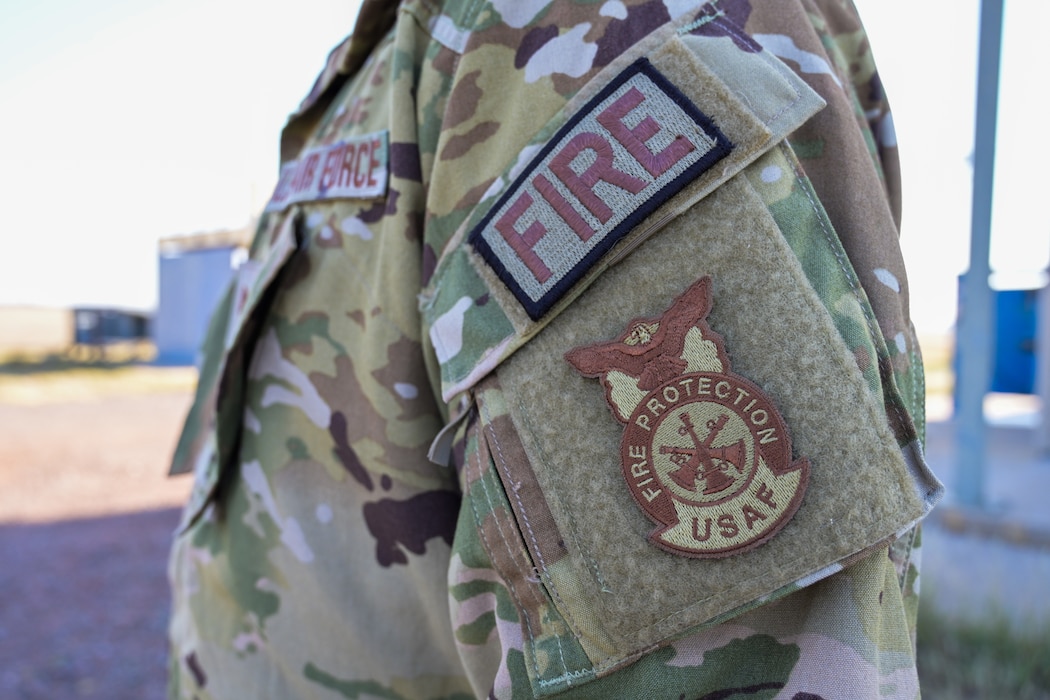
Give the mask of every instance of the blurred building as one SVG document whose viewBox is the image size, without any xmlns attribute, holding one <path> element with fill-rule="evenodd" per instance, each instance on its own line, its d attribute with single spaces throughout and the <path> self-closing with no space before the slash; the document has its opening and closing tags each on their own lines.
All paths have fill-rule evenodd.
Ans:
<svg viewBox="0 0 1050 700">
<path fill-rule="evenodd" d="M 150 314 L 144 312 L 104 307 L 77 307 L 73 309 L 74 327 L 74 343 L 78 345 L 103 347 L 108 344 L 129 341 L 148 340 L 150 333 Z"/>
<path fill-rule="evenodd" d="M 246 259 L 250 233 L 249 228 L 162 238 L 159 243 L 159 288 L 158 307 L 154 321 L 153 334 L 157 352 L 156 363 L 168 365 L 188 365 L 197 363 L 198 355 L 210 317 L 238 266 Z"/>
<path fill-rule="evenodd" d="M 25 306 L 0 306 L 0 357 L 22 353 L 35 354 L 63 352 L 72 345 L 74 332 L 73 312 L 67 309 Z"/>
</svg>

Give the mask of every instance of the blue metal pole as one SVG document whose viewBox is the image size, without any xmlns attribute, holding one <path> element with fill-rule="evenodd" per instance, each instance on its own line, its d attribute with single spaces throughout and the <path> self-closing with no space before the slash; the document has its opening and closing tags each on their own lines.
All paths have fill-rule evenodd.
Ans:
<svg viewBox="0 0 1050 700">
<path fill-rule="evenodd" d="M 963 280 L 957 336 L 959 363 L 956 393 L 957 402 L 956 441 L 958 465 L 956 494 L 959 504 L 970 507 L 983 507 L 985 465 L 987 456 L 986 429 L 983 412 L 983 399 L 990 387 L 995 323 L 993 297 L 989 284 L 990 270 L 990 240 L 1003 13 L 1003 0 L 982 0 L 978 62 L 970 263 Z"/>
</svg>

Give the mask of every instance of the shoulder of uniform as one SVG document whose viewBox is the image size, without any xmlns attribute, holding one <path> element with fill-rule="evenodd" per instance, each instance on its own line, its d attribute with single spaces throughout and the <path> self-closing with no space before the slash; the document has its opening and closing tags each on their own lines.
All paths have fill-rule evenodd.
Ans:
<svg viewBox="0 0 1050 700">
<path fill-rule="evenodd" d="M 317 105 L 326 101 L 326 96 L 333 94 L 333 86 L 341 83 L 359 70 L 373 50 L 394 24 L 400 0 L 363 0 L 352 31 L 342 42 L 330 51 L 324 67 L 315 80 L 309 92 L 289 118 L 282 141 L 281 154 L 282 162 L 294 158 L 302 142 L 294 137 L 298 130 L 295 125 L 302 121 L 309 121 L 308 117 Z"/>
</svg>

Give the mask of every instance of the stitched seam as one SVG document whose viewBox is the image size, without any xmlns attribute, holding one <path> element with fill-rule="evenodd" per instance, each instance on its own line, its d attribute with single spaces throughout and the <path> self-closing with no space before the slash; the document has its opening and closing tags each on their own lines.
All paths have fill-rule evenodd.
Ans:
<svg viewBox="0 0 1050 700">
<path fill-rule="evenodd" d="M 596 578 L 603 589 L 609 589 L 611 594 L 613 592 L 606 582 L 600 572 L 597 562 L 581 544 L 577 534 L 579 527 L 572 513 L 569 509 L 564 509 L 570 525 L 570 534 L 576 547 L 583 557 L 590 565 L 595 574 Z M 532 427 L 532 423 L 530 415 L 526 407 L 523 402 L 519 401 L 518 408 L 527 427 L 534 435 L 535 431 Z"/>
<path fill-rule="evenodd" d="M 571 680 L 583 677 L 591 676 L 593 672 L 589 671 L 576 671 L 572 672 L 566 671 L 564 674 L 547 680 L 538 680 L 538 684 L 545 687 L 548 686 L 560 684 L 564 682 L 571 687 Z"/>
<path fill-rule="evenodd" d="M 485 405 L 480 408 L 487 423 L 487 433 L 491 435 L 496 448 L 497 455 L 507 474 L 511 483 L 511 490 L 522 514 L 522 518 L 525 522 L 526 527 L 531 541 L 537 550 L 536 554 L 541 566 L 545 569 L 547 568 L 543 555 L 539 550 L 539 545 L 527 516 L 518 490 L 514 488 L 515 483 L 519 488 L 522 482 L 514 482 L 513 477 L 510 470 L 510 466 L 502 451 L 501 444 L 495 431 L 493 426 L 491 417 Z"/>
<path fill-rule="evenodd" d="M 748 35 L 732 21 L 724 17 L 716 17 L 714 21 L 728 32 L 732 36 L 746 43 L 757 43 L 753 38 Z M 788 103 L 778 112 L 765 120 L 767 124 L 772 124 L 778 120 L 802 100 L 802 94 L 791 81 L 785 80 L 785 81 L 795 94 L 796 99 Z M 766 58 L 766 51 L 763 46 L 760 56 L 765 62 L 779 74 L 783 75 L 779 65 Z"/>
<path fill-rule="evenodd" d="M 914 543 L 918 533 L 919 525 L 915 525 L 912 529 L 906 549 L 906 554 L 904 559 L 901 573 L 899 579 L 899 586 L 903 592 L 906 583 L 908 571 L 911 565 L 912 555 L 914 548 Z"/>
<path fill-rule="evenodd" d="M 524 620 L 530 638 L 535 644 L 536 636 L 525 608 L 513 582 L 510 578 L 505 578 L 507 587 Z M 475 456 L 476 477 L 481 486 L 490 510 L 495 511 L 495 505 L 485 481 L 485 477 L 482 471 L 480 445 L 475 451 Z M 516 558 L 504 534 L 502 526 L 498 517 L 494 517 L 499 535 L 512 561 Z M 491 548 L 487 541 L 477 508 L 472 502 L 472 509 L 477 527 L 487 548 Z M 528 655 L 531 661 L 535 675 L 539 678 L 540 674 L 534 648 L 530 649 Z M 482 434 L 478 434 L 479 439 L 484 439 Z"/>
<path fill-rule="evenodd" d="M 835 256 L 850 288 L 859 303 L 873 341 L 876 345 L 882 336 L 881 330 L 877 330 L 872 312 L 849 270 L 851 266 L 845 258 L 837 239 L 830 231 L 824 217 L 812 194 L 802 178 L 797 165 L 792 159 L 788 157 L 788 162 L 792 164 L 792 168 L 797 182 L 809 201 L 817 218 L 819 225 Z M 883 403 L 891 406 L 900 426 L 906 425 L 904 418 L 895 402 L 884 397 Z M 884 378 L 880 361 L 880 381 Z M 787 149 L 787 145 L 782 143 L 780 148 Z"/>
<path fill-rule="evenodd" d="M 606 589 L 610 588 L 601 575 L 596 561 L 578 539 L 577 532 L 578 526 L 570 511 L 566 510 L 566 515 L 569 522 L 569 534 L 577 550 L 590 565 L 596 576 L 600 585 Z M 650 650 L 655 648 L 659 645 L 650 645 L 632 654 L 610 655 L 600 660 L 593 665 L 592 670 L 596 674 L 641 657 Z M 535 432 L 532 428 L 529 414 L 523 403 L 519 401 L 518 406 L 526 426 L 530 431 Z M 564 614 L 573 630 L 579 636 L 583 636 L 575 626 L 570 609 L 566 606 L 564 610 Z M 673 612 L 653 625 L 675 616 L 683 610 Z M 704 601 L 699 601 L 682 610 L 693 607 Z"/>
<path fill-rule="evenodd" d="M 714 598 L 714 595 L 710 595 L 703 599 L 671 612 L 664 617 L 645 626 L 632 631 L 631 634 L 636 634 L 650 629 L 682 613 L 698 606 Z M 580 542 L 576 534 L 578 526 L 570 511 L 565 511 L 570 525 L 570 534 L 576 547 L 585 560 L 589 562 L 597 573 L 597 563 Z M 595 667 L 596 672 L 610 668 L 623 659 L 613 656 L 609 656 L 600 661 Z M 523 403 L 519 402 L 518 407 L 522 414 L 526 427 L 535 432 L 532 428 L 528 412 Z M 758 579 L 760 575 L 748 579 L 748 582 Z M 800 557 L 791 563 L 802 560 Z"/>
<path fill-rule="evenodd" d="M 486 0 L 474 0 L 470 5 L 465 17 L 465 22 L 470 24 L 472 27 L 476 24 L 478 13 L 479 15 L 482 4 Z M 473 28 L 469 31 L 473 34 Z"/>
<path fill-rule="evenodd" d="M 549 574 L 530 523 L 526 515 L 520 496 L 511 483 L 510 491 L 514 493 L 514 497 L 518 504 L 519 510 L 526 525 L 531 540 L 536 550 L 536 555 L 540 562 L 543 574 L 556 598 L 564 605 L 559 596 Z M 492 425 L 492 420 L 487 408 L 483 402 L 479 402 L 479 407 L 482 413 L 484 420 L 487 425 L 487 432 L 493 437 L 498 457 L 508 475 L 508 481 L 513 481 L 509 470 L 508 463 L 504 457 L 501 447 Z M 568 671 L 561 640 L 560 635 L 554 634 L 558 647 L 559 656 L 563 670 Z M 539 678 L 539 673 L 537 669 L 537 678 Z"/>
<path fill-rule="evenodd" d="M 677 33 L 682 34 L 688 33 L 718 19 L 719 18 L 725 15 L 724 11 L 718 10 L 716 14 L 712 15 L 705 15 L 694 21 L 679 28 Z M 715 7 L 716 2 L 710 3 L 710 7 Z"/>
<path fill-rule="evenodd" d="M 918 407 L 923 405 L 921 398 L 919 389 L 920 385 L 925 385 L 925 374 L 921 358 L 918 353 L 911 348 L 909 352 L 911 362 L 914 367 L 917 376 L 913 378 L 912 385 L 912 403 L 913 407 Z M 923 414 L 921 418 L 923 431 L 925 435 L 926 418 Z M 912 345 L 911 340 L 908 345 Z"/>
<path fill-rule="evenodd" d="M 753 45 L 758 43 L 732 21 L 723 15 L 717 16 L 712 20 L 727 31 L 731 36 L 740 40 L 745 43 Z"/>
<path fill-rule="evenodd" d="M 926 377 L 921 355 L 918 351 L 918 342 L 914 335 L 914 328 L 910 327 L 906 336 L 908 344 L 910 360 L 916 374 L 912 382 L 912 405 L 917 409 L 923 406 L 921 414 L 915 417 L 921 418 L 921 426 L 924 437 L 926 430 L 926 420 L 923 397 L 919 387 L 925 387 Z M 918 439 L 918 425 L 915 438 Z"/>
<path fill-rule="evenodd" d="M 449 264 L 446 258 L 447 246 L 455 237 L 454 233 L 442 250 L 433 270 L 431 279 L 421 295 L 421 299 L 425 297 L 426 312 L 429 312 L 440 296 L 444 271 Z M 453 51 L 453 57 L 452 73 L 457 75 L 463 55 Z M 432 41 L 439 43 L 427 32 L 423 29 L 423 33 L 430 37 Z M 444 383 L 444 376 L 441 381 Z M 447 112 L 447 102 L 445 111 Z"/>
</svg>

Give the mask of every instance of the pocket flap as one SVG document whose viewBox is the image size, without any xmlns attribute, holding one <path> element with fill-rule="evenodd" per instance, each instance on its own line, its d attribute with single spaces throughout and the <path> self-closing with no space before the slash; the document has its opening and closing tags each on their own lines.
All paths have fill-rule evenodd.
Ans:
<svg viewBox="0 0 1050 700">
<path fill-rule="evenodd" d="M 912 464 L 888 424 L 880 394 L 872 390 L 796 257 L 746 176 L 729 181 L 606 274 L 475 390 L 490 458 L 501 480 L 541 581 L 583 655 L 561 665 L 549 659 L 535 671 L 537 685 L 554 692 L 585 677 L 602 677 L 650 650 L 817 582 L 891 540 L 926 516 L 943 490 L 922 464 Z M 543 645 L 542 631 L 535 634 L 533 647 Z"/>
<path fill-rule="evenodd" d="M 577 94 L 494 185 L 450 242 L 423 297 L 422 308 L 441 369 L 442 393 L 446 401 L 471 387 L 547 325 L 605 271 L 678 216 L 726 182 L 824 106 L 823 100 L 776 58 L 743 36 L 696 36 L 686 27 L 667 27 L 615 62 Z"/>
<path fill-rule="evenodd" d="M 232 385 L 240 385 L 240 378 L 231 376 L 240 370 L 249 323 L 265 297 L 266 293 L 298 248 L 298 216 L 294 212 L 281 218 L 268 246 L 253 259 L 246 262 L 239 267 L 226 293 L 214 313 L 203 345 L 204 359 L 200 372 L 195 397 L 176 448 L 169 474 L 174 475 L 193 471 L 194 486 L 184 511 L 180 532 L 196 518 L 214 493 L 223 460 L 237 436 L 231 433 L 241 416 L 235 415 L 233 422 L 222 418 L 238 410 L 239 402 L 228 400 Z M 226 430 L 220 430 L 223 423 L 229 424 Z M 220 397 L 224 408 L 219 411 Z"/>
</svg>

